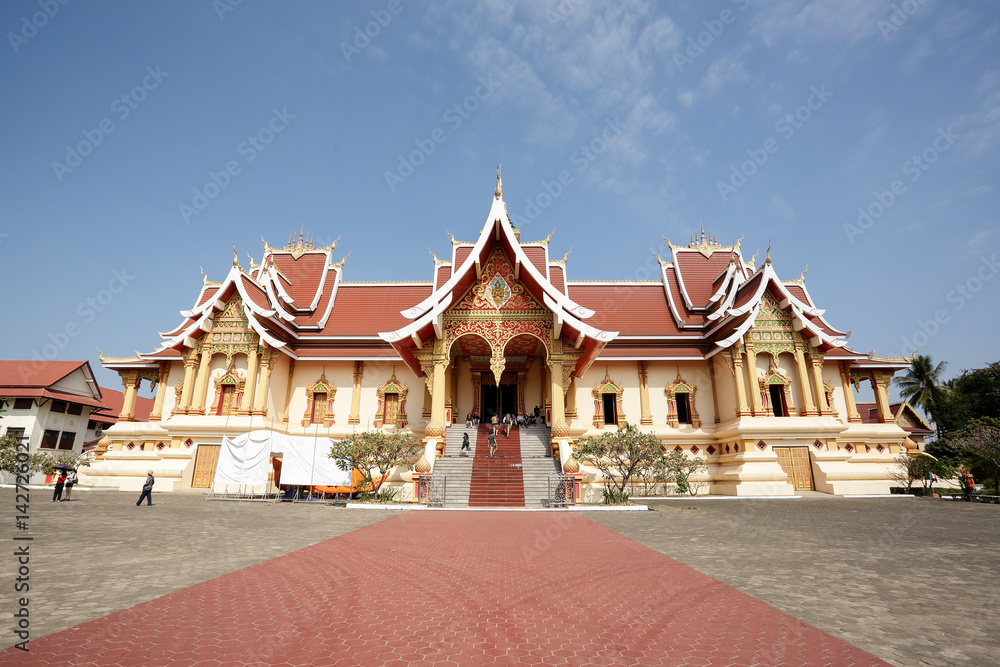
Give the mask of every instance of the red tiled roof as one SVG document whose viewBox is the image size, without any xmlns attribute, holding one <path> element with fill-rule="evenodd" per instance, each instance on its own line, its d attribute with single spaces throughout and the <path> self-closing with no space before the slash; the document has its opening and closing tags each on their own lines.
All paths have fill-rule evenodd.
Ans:
<svg viewBox="0 0 1000 667">
<path fill-rule="evenodd" d="M 438 267 L 437 266 L 436 274 L 435 289 L 440 288 L 451 277 L 452 271 L 452 267 L 450 266 L 443 265 Z"/>
<path fill-rule="evenodd" d="M 474 246 L 458 246 L 455 251 L 455 259 L 454 266 L 456 270 L 461 267 L 468 257 Z"/>
<path fill-rule="evenodd" d="M 707 257 L 696 251 L 681 252 L 677 250 L 674 254 L 675 271 L 680 272 L 684 285 L 693 307 L 698 308 L 707 307 L 709 300 L 716 290 L 713 287 L 713 281 L 724 271 L 732 256 L 730 252 L 717 252 Z"/>
<path fill-rule="evenodd" d="M 812 307 L 815 307 L 808 298 L 805 290 L 801 285 L 795 284 L 785 284 L 785 287 L 791 294 L 804 303 Z"/>
<path fill-rule="evenodd" d="M 550 265 L 549 270 L 550 281 L 555 288 L 566 295 L 566 290 L 564 276 L 564 268 L 559 265 Z"/>
<path fill-rule="evenodd" d="M 432 285 L 361 285 L 341 284 L 331 315 L 321 335 L 331 335 L 344 336 L 357 335 L 374 336 L 381 331 L 394 331 L 411 322 L 401 315 L 400 311 L 410 308 L 430 295 L 432 291 Z"/>
<path fill-rule="evenodd" d="M 290 253 L 275 252 L 272 256 L 275 263 L 279 270 L 291 282 L 285 289 L 293 300 L 296 308 L 305 309 L 310 307 L 315 296 L 327 265 L 327 254 L 323 252 L 306 252 L 296 260 Z"/>
<path fill-rule="evenodd" d="M 547 276 L 547 270 L 545 265 L 546 259 L 546 249 L 542 246 L 522 246 L 522 250 L 538 272 L 543 276 Z"/>
<path fill-rule="evenodd" d="M 0 365 L 0 389 L 4 389 L 16 387 L 47 387 L 57 382 L 89 362 L 83 361 L 46 361 L 24 360 L 1 360 Z"/>
<path fill-rule="evenodd" d="M 257 306 L 263 309 L 267 310 L 271 309 L 266 293 L 259 286 L 246 276 L 240 276 L 242 286 L 246 293 Z"/>
<path fill-rule="evenodd" d="M 760 287 L 760 284 L 763 279 L 763 273 L 757 272 L 749 281 L 745 283 L 739 288 L 732 307 L 739 308 L 748 304 L 752 299 Z"/>
<path fill-rule="evenodd" d="M 595 312 L 591 318 L 584 320 L 587 325 L 606 331 L 619 331 L 621 335 L 677 335 L 681 333 L 669 310 L 663 288 L 661 284 L 637 285 L 591 285 L 574 283 L 572 289 L 572 297 L 575 302 Z"/>
<path fill-rule="evenodd" d="M 328 268 L 328 274 L 324 285 L 322 294 L 315 309 L 308 316 L 301 316 L 296 319 L 297 325 L 309 325 L 313 326 L 318 325 L 327 311 L 333 292 L 336 283 L 337 269 L 333 268 Z"/>
</svg>

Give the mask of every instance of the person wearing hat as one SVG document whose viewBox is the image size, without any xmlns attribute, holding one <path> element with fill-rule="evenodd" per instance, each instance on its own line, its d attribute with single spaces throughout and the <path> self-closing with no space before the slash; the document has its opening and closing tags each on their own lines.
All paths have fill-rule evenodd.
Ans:
<svg viewBox="0 0 1000 667">
<path fill-rule="evenodd" d="M 142 492 L 139 499 L 136 504 L 136 506 L 140 506 L 144 498 L 147 500 L 147 506 L 151 506 L 151 493 L 154 483 L 154 478 L 153 471 L 149 469 L 147 478 L 142 488 Z"/>
</svg>

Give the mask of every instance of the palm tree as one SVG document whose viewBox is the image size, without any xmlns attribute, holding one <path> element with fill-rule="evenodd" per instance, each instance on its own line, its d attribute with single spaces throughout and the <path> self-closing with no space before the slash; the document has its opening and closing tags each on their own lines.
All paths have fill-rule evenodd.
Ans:
<svg viewBox="0 0 1000 667">
<path fill-rule="evenodd" d="M 948 362 L 941 362 L 935 366 L 929 355 L 916 355 L 913 359 L 910 369 L 903 376 L 897 377 L 894 381 L 900 389 L 900 396 L 912 405 L 919 407 L 933 420 L 934 414 L 947 389 L 942 382 L 942 376 Z"/>
</svg>

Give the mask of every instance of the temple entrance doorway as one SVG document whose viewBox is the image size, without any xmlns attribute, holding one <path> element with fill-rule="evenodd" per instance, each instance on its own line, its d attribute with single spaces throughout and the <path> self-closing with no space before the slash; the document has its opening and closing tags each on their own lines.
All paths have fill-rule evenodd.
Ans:
<svg viewBox="0 0 1000 667">
<path fill-rule="evenodd" d="M 484 422 L 489 422 L 495 414 L 501 420 L 505 414 L 516 415 L 518 410 L 517 384 L 511 383 L 503 383 L 498 387 L 493 384 L 482 384 L 480 414 Z"/>
</svg>

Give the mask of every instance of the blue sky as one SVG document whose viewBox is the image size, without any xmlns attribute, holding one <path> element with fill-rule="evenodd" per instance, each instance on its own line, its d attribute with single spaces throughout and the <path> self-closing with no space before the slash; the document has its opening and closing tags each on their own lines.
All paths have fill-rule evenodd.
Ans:
<svg viewBox="0 0 1000 667">
<path fill-rule="evenodd" d="M 558 257 L 571 248 L 569 279 L 647 278 L 653 249 L 667 256 L 663 235 L 683 243 L 703 225 L 727 244 L 742 236 L 745 256 L 769 246 L 778 273 L 793 279 L 808 265 L 807 285 L 833 325 L 854 331 L 852 346 L 890 356 L 920 350 L 950 364 L 949 375 L 1000 359 L 998 149 L 1000 145 L 1000 7 L 991 1 L 867 0 L 663 2 L 429 2 L 394 0 L 366 2 L 70 2 L 18 0 L 0 4 L 3 82 L 0 223 L 0 261 L 8 320 L 2 335 L 5 358 L 90 359 L 103 385 L 121 388 L 116 376 L 98 368 L 96 347 L 113 356 L 153 350 L 197 296 L 203 266 L 210 279 L 221 280 L 231 265 L 234 241 L 245 266 L 247 252 L 260 260 L 263 238 L 277 246 L 304 227 L 321 244 L 341 236 L 335 259 L 348 253 L 345 280 L 425 280 L 432 274 L 428 247 L 443 258 L 451 252 L 446 230 L 473 241 L 489 210 L 497 161 L 503 163 L 505 198 L 527 241 L 555 233 L 549 250 Z"/>
</svg>

